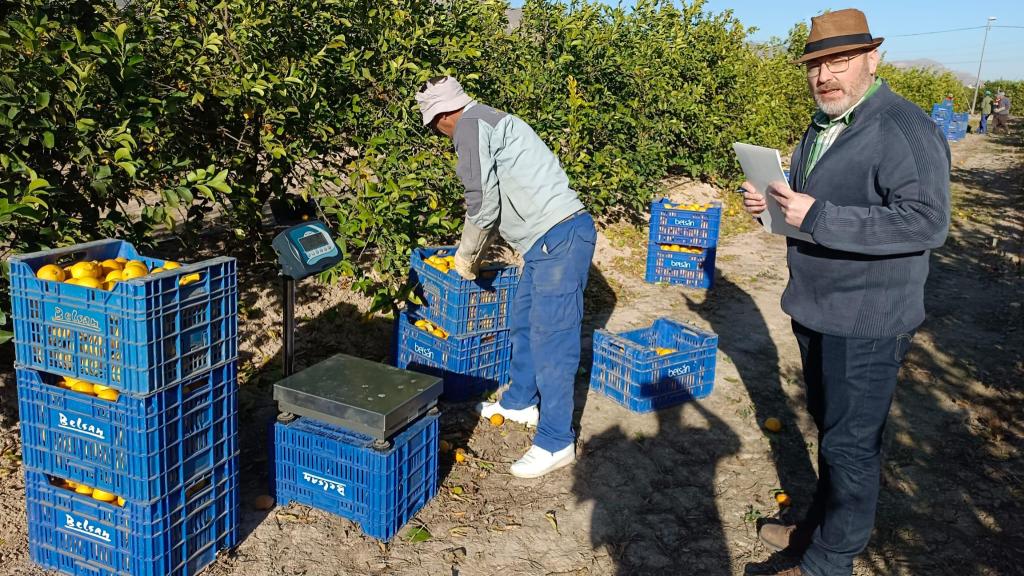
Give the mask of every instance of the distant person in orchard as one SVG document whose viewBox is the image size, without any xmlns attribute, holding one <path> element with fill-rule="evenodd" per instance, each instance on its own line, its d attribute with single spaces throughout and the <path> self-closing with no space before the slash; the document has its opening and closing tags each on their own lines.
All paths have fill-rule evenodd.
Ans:
<svg viewBox="0 0 1024 576">
<path fill-rule="evenodd" d="M 983 134 L 987 133 L 987 125 L 988 117 L 992 114 L 993 108 L 993 101 L 991 91 L 985 90 L 981 105 L 981 113 L 979 133 Z"/>
<path fill-rule="evenodd" d="M 429 79 L 416 95 L 424 124 L 452 139 L 458 159 L 456 171 L 465 189 L 466 215 L 461 242 L 455 255 L 455 269 L 464 279 L 475 279 L 484 249 L 495 231 L 523 256 L 525 262 L 511 308 L 509 325 L 512 348 L 510 385 L 498 402 L 485 402 L 477 407 L 485 419 L 499 413 L 504 419 L 538 427 L 531 447 L 509 470 L 516 477 L 535 478 L 575 461 L 575 437 L 572 427 L 574 382 L 580 359 L 580 339 L 584 292 L 596 241 L 596 228 L 555 155 L 524 120 L 473 100 L 453 76 Z"/>
<path fill-rule="evenodd" d="M 997 95 L 993 111 L 994 124 L 992 130 L 992 134 L 997 133 L 998 129 L 1002 126 L 1004 135 L 1009 133 L 1009 117 L 1011 105 L 1011 99 L 1006 95 L 1004 91 L 1000 90 Z"/>
<path fill-rule="evenodd" d="M 808 84 L 818 108 L 791 159 L 790 182 L 776 181 L 761 191 L 744 182 L 746 210 L 755 216 L 766 210 L 766 193 L 778 202 L 787 222 L 813 237 L 813 242 L 787 238 L 790 279 L 782 298 L 782 307 L 790 317 L 801 354 L 808 409 L 818 428 L 818 484 L 805 519 L 793 526 L 770 521 L 759 528 L 759 535 L 769 548 L 801 559 L 799 565 L 778 575 L 851 576 L 854 557 L 866 547 L 873 529 L 880 482 L 882 434 L 893 399 L 899 368 L 925 315 L 923 292 L 929 269 L 929 251 L 944 244 L 950 219 L 950 152 L 944 135 L 920 108 L 894 93 L 876 74 L 882 40 L 871 36 L 864 13 L 848 8 L 814 17 L 802 58 Z"/>
</svg>

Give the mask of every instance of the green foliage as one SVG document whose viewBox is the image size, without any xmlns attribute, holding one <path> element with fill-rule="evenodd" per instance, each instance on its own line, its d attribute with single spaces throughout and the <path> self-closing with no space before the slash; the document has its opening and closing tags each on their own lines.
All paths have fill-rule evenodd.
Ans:
<svg viewBox="0 0 1024 576">
<path fill-rule="evenodd" d="M 345 260 L 324 278 L 348 276 L 383 309 L 408 292 L 403 283 L 409 253 L 414 246 L 454 240 L 461 225 L 462 190 L 455 176 L 451 143 L 421 127 L 413 96 L 424 79 L 452 72 L 481 100 L 524 117 L 559 155 L 575 187 L 595 214 L 642 210 L 666 173 L 684 173 L 713 180 L 737 175 L 730 144 L 737 139 L 786 148 L 801 132 L 813 107 L 801 70 L 791 63 L 806 39 L 806 26 L 797 26 L 787 39 L 756 46 L 732 13 L 707 14 L 701 1 L 679 7 L 668 1 L 640 0 L 632 11 L 592 1 L 529 1 L 520 28 L 509 31 L 503 2 L 446 0 L 189 0 L 131 3 L 119 9 L 112 0 L 24 0 L 3 13 L 0 29 L 0 232 L 7 241 L 0 256 L 102 237 L 121 237 L 144 247 L 165 231 L 188 239 L 216 218 L 248 246 L 266 245 L 259 223 L 265 201 L 295 195 L 313 199 L 336 232 Z"/>
<path fill-rule="evenodd" d="M 964 85 L 954 73 L 925 68 L 900 68 L 884 63 L 879 66 L 878 75 L 888 82 L 893 91 L 930 113 L 933 104 L 941 102 L 948 96 L 952 95 L 954 99 L 954 108 L 956 112 L 965 112 L 970 110 L 973 92 Z"/>
</svg>

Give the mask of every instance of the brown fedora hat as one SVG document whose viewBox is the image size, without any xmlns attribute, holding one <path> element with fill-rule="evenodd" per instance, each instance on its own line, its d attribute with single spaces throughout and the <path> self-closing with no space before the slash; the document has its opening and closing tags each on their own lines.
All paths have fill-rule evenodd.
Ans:
<svg viewBox="0 0 1024 576">
<path fill-rule="evenodd" d="M 812 18 L 812 26 L 802 56 L 795 62 L 802 63 L 821 57 L 848 51 L 860 49 L 875 48 L 883 42 L 884 38 L 873 38 L 870 33 L 865 15 L 857 9 L 845 9 L 823 14 Z"/>
</svg>

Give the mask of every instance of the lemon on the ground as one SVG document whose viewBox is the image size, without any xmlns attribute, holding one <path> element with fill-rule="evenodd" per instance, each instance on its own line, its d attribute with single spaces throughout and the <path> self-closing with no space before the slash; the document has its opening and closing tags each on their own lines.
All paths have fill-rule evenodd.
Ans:
<svg viewBox="0 0 1024 576">
<path fill-rule="evenodd" d="M 791 504 L 791 500 L 788 494 L 782 491 L 775 493 L 775 499 L 778 504 L 783 507 L 787 506 Z"/>
<path fill-rule="evenodd" d="M 36 273 L 36 277 L 39 279 L 51 281 L 61 282 L 65 280 L 65 275 L 63 270 L 57 266 L 52 264 L 48 264 L 41 267 Z"/>
<path fill-rule="evenodd" d="M 116 500 L 117 496 L 114 494 L 104 491 L 98 489 L 94 489 L 91 495 L 93 499 L 105 502 L 113 502 Z"/>
<path fill-rule="evenodd" d="M 94 278 L 99 275 L 102 268 L 100 268 L 93 263 L 88 261 L 80 261 L 70 267 L 71 276 L 76 279 L 80 279 L 89 277 Z"/>
<path fill-rule="evenodd" d="M 773 417 L 770 417 L 765 420 L 764 425 L 765 429 L 771 432 L 777 432 L 781 431 L 782 427 L 781 421 L 777 418 Z"/>
<path fill-rule="evenodd" d="M 465 450 L 461 448 L 458 448 L 455 453 L 455 460 L 460 463 L 464 462 L 467 458 Z"/>
<path fill-rule="evenodd" d="M 505 419 L 504 419 L 503 415 L 497 413 L 492 415 L 489 419 L 490 423 L 494 426 L 500 426 L 504 423 Z"/>
</svg>

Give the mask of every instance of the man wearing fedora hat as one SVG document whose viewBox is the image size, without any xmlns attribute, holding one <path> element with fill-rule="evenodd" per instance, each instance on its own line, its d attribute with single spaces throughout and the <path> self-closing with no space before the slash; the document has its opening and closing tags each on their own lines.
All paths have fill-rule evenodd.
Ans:
<svg viewBox="0 0 1024 576">
<path fill-rule="evenodd" d="M 458 159 L 456 172 L 465 187 L 466 219 L 455 261 L 455 270 L 466 279 L 474 279 L 483 249 L 495 230 L 525 258 L 522 273 L 512 302 L 509 325 L 512 352 L 510 372 L 511 384 L 499 400 L 477 406 L 484 419 L 499 414 L 508 420 L 538 427 L 530 450 L 509 468 L 512 475 L 533 479 L 575 461 L 575 437 L 572 428 L 574 382 L 579 363 L 583 295 L 596 242 L 595 224 L 570 185 L 557 157 L 523 119 L 474 101 L 451 76 L 430 79 L 416 95 L 424 124 L 452 139 Z"/>
<path fill-rule="evenodd" d="M 818 428 L 818 485 L 804 520 L 795 525 L 764 523 L 758 535 L 772 549 L 800 558 L 800 565 L 779 574 L 823 576 L 851 575 L 854 557 L 866 547 L 873 528 L 879 489 L 882 433 L 894 394 L 898 370 L 925 315 L 923 294 L 929 266 L 929 251 L 945 243 L 950 215 L 949 179 L 950 159 L 946 138 L 922 110 L 894 93 L 876 75 L 882 38 L 871 37 L 864 13 L 849 8 L 813 18 L 809 37 L 801 59 L 818 110 L 791 158 L 790 182 L 770 182 L 767 191 L 779 204 L 787 222 L 812 236 L 813 242 L 787 238 L 790 279 L 782 298 L 782 307 L 790 316 L 801 354 L 808 409 Z M 765 196 L 748 182 L 744 184 L 746 210 L 756 216 L 766 208 Z"/>
</svg>

